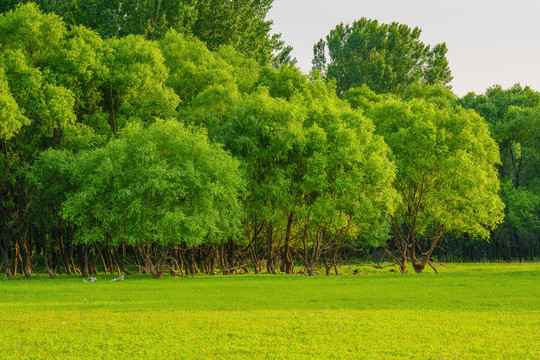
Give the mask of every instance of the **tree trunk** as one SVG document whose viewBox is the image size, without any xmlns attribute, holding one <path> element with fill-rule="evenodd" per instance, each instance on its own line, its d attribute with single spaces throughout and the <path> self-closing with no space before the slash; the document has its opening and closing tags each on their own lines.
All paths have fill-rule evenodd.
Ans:
<svg viewBox="0 0 540 360">
<path fill-rule="evenodd" d="M 336 249 L 334 252 L 334 254 L 332 260 L 332 264 L 334 268 L 335 274 L 336 276 L 339 275 L 338 270 L 338 266 L 337 262 L 339 249 Z"/>
<path fill-rule="evenodd" d="M 198 248 L 198 252 L 200 261 L 201 269 L 205 274 L 209 274 L 210 272 L 210 251 L 206 251 L 204 250 L 202 245 L 201 244 Z"/>
<path fill-rule="evenodd" d="M 178 246 L 177 245 L 177 250 L 178 264 L 180 276 L 184 276 L 184 268 L 185 264 L 184 257 L 184 252 L 182 249 L 182 245 Z"/>
<path fill-rule="evenodd" d="M 425 268 L 426 264 L 430 263 L 431 256 L 441 236 L 442 235 L 436 235 L 432 240 L 432 242 L 429 249 L 425 254 L 422 260 L 423 261 L 418 261 L 415 256 L 413 266 L 415 270 L 416 273 L 418 274 L 422 273 Z"/>
<path fill-rule="evenodd" d="M 217 262 L 219 254 L 218 247 L 217 243 L 216 245 L 212 245 L 210 251 L 212 255 L 211 259 L 210 270 L 210 274 L 215 275 L 217 274 Z"/>
<path fill-rule="evenodd" d="M 237 272 L 236 266 L 235 251 L 236 245 L 231 238 L 228 242 L 227 245 L 227 253 L 226 251 L 227 256 L 227 260 L 229 272 L 231 274 L 236 274 Z"/>
<path fill-rule="evenodd" d="M 57 274 L 62 275 L 61 262 L 59 259 L 59 255 L 58 250 L 54 247 L 52 247 L 52 251 L 51 258 L 52 262 L 51 263 L 52 268 L 55 269 Z"/>
<path fill-rule="evenodd" d="M 2 250 L 3 258 L 3 263 L 6 269 L 5 274 L 5 279 L 11 280 L 12 279 L 12 275 L 10 262 L 9 255 L 10 248 L 8 239 L 4 237 Z"/>
<path fill-rule="evenodd" d="M 89 273 L 92 275 L 97 275 L 98 273 L 96 266 L 94 262 L 94 249 L 93 247 L 88 250 L 88 255 Z"/>
<path fill-rule="evenodd" d="M 106 245 L 104 250 L 106 255 L 107 262 L 108 262 L 111 273 L 118 273 L 120 276 L 121 272 L 118 263 L 116 262 L 115 249 Z"/>
<path fill-rule="evenodd" d="M 191 249 L 188 249 L 188 271 L 190 275 L 195 275 L 199 273 L 199 268 L 198 270 L 197 265 L 195 260 L 195 256 L 193 248 L 189 248 Z"/>
<path fill-rule="evenodd" d="M 270 224 L 268 224 L 267 231 L 267 272 L 272 274 L 276 274 L 275 262 L 274 255 L 274 247 L 273 242 L 274 244 L 273 231 L 273 226 Z"/>
<path fill-rule="evenodd" d="M 155 256 L 156 260 L 155 264 L 151 257 L 152 257 L 151 253 L 147 253 L 146 256 L 148 260 L 151 275 L 157 279 L 162 279 L 167 263 L 169 256 L 170 250 L 170 246 L 162 246 L 159 250 L 159 252 L 156 251 Z"/>
<path fill-rule="evenodd" d="M 88 253 L 85 245 L 79 244 L 77 247 L 78 257 L 79 261 L 79 265 L 81 269 L 81 274 L 83 278 L 88 278 L 89 276 L 88 257 Z"/>
<path fill-rule="evenodd" d="M 257 274 L 260 272 L 260 262 L 258 256 L 258 235 L 264 225 L 261 225 L 259 228 L 255 223 L 253 231 L 253 236 L 249 238 L 249 244 L 250 254 L 252 262 L 254 269 L 254 273 Z"/>
<path fill-rule="evenodd" d="M 122 272 L 123 272 L 127 275 L 131 275 L 132 273 L 128 268 L 123 260 L 119 258 L 119 256 L 117 253 L 117 258 L 116 260 Z"/>
<path fill-rule="evenodd" d="M 30 253 L 27 242 L 25 238 L 21 239 L 19 238 L 18 240 L 20 253 L 22 258 L 22 261 L 21 266 L 24 274 L 28 279 L 32 278 L 32 271 L 31 266 Z M 26 238 L 26 233 L 25 236 Z"/>
<path fill-rule="evenodd" d="M 43 249 L 44 258 L 44 262 L 45 268 L 49 275 L 51 279 L 55 279 L 56 275 L 51 267 L 50 268 L 49 261 L 49 238 L 47 234 L 45 237 L 45 241 Z"/>
<path fill-rule="evenodd" d="M 314 276 L 315 274 L 314 269 L 314 265 L 313 263 L 309 263 L 305 265 L 305 269 L 306 269 L 308 277 L 309 276 Z"/>
<path fill-rule="evenodd" d="M 407 274 L 407 257 L 404 255 L 403 255 L 401 260 L 398 264 L 400 269 L 401 274 Z"/>
<path fill-rule="evenodd" d="M 96 248 L 99 254 L 102 261 L 103 267 L 105 274 L 109 274 L 109 270 L 105 257 L 104 258 L 103 253 L 99 247 L 99 245 L 97 245 Z"/>
<path fill-rule="evenodd" d="M 294 262 L 293 262 L 290 248 L 291 234 L 291 230 L 293 219 L 293 214 L 291 213 L 288 218 L 287 223 L 285 235 L 284 244 L 282 249 L 281 258 L 282 262 L 281 271 L 287 274 L 294 274 Z"/>
<path fill-rule="evenodd" d="M 70 246 L 70 263 L 73 269 L 73 271 L 75 274 L 75 276 L 78 272 L 82 274 L 82 272 L 75 266 L 74 257 L 74 251 L 73 246 Z"/>
<path fill-rule="evenodd" d="M 61 234 L 59 234 L 59 247 L 61 258 L 60 258 L 63 263 L 64 267 L 65 270 L 68 275 L 71 275 L 72 273 L 67 257 L 63 243 L 63 238 Z"/>
<path fill-rule="evenodd" d="M 326 276 L 330 276 L 330 271 L 332 266 L 329 261 L 326 258 L 323 260 L 325 268 L 325 272 Z"/>
</svg>

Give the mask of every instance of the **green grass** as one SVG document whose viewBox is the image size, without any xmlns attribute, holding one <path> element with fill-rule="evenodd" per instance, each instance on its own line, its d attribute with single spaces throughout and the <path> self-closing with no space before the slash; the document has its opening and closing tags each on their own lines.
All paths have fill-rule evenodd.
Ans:
<svg viewBox="0 0 540 360">
<path fill-rule="evenodd" d="M 80 278 L 62 277 L 52 280 L 40 277 L 30 280 L 0 281 L 0 359 L 185 359 L 201 358 L 336 359 L 540 359 L 540 264 L 470 264 L 441 270 L 441 274 L 405 275 L 365 268 L 366 276 L 345 275 L 336 277 L 274 276 L 269 275 L 201 276 L 183 279 L 171 278 L 156 280 L 145 277 L 127 277 L 123 283 L 110 283 L 111 276 L 99 276 L 98 283 L 83 283 Z M 343 268 L 348 274 L 354 268 Z"/>
</svg>

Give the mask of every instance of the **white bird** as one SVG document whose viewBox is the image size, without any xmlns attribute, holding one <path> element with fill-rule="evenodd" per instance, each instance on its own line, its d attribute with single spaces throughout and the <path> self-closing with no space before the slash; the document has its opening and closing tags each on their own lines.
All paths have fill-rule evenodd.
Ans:
<svg viewBox="0 0 540 360">
<path fill-rule="evenodd" d="M 96 282 L 97 280 L 97 278 L 93 277 L 89 277 L 88 280 L 85 280 L 83 276 L 83 280 L 85 283 L 90 282 Z"/>
<path fill-rule="evenodd" d="M 122 276 L 117 277 L 112 280 L 112 282 L 119 281 L 124 281 L 124 275 L 120 275 Z"/>
</svg>

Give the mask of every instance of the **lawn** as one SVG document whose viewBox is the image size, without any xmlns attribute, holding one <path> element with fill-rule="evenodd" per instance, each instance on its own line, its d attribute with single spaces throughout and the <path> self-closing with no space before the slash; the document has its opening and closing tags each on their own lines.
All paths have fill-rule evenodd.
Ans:
<svg viewBox="0 0 540 360">
<path fill-rule="evenodd" d="M 359 267 L 364 275 L 317 276 L 275 275 L 198 276 L 183 279 L 171 277 L 161 280 L 131 276 L 121 283 L 111 282 L 112 276 L 100 275 L 97 283 L 83 283 L 79 277 L 59 277 L 53 280 L 40 277 L 29 280 L 0 281 L 0 359 L 192 359 L 196 358 L 339 359 L 540 359 L 540 264 L 531 264 L 468 264 L 449 269 L 441 268 L 440 274 L 402 275 L 387 271 Z M 343 267 L 343 271 L 350 274 L 355 267 Z"/>
</svg>

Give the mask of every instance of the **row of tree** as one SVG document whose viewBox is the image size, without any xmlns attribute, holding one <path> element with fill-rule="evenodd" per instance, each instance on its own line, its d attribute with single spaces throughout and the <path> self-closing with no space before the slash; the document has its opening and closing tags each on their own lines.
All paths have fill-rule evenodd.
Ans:
<svg viewBox="0 0 540 360">
<path fill-rule="evenodd" d="M 248 270 L 292 273 L 299 262 L 310 276 L 322 262 L 328 275 L 347 247 L 383 246 L 404 273 L 411 261 L 415 272 L 422 272 L 444 241 L 459 238 L 518 242 L 521 250 L 527 239 L 530 256 L 538 256 L 538 156 L 538 93 L 517 87 L 506 91 L 494 87 L 484 96 L 469 95 L 461 100 L 443 86 L 451 79 L 441 44 L 432 50 L 418 42 L 418 30 L 395 24 L 389 26 L 362 19 L 353 26 L 383 34 L 382 48 L 368 50 L 383 73 L 390 74 L 402 55 L 416 59 L 422 74 L 410 73 L 411 77 L 374 92 L 376 82 L 357 80 L 340 83 L 333 74 L 349 71 L 334 60 L 306 76 L 291 64 L 287 52 L 261 58 L 231 40 L 235 35 L 232 29 L 213 45 L 194 30 L 206 11 L 215 12 L 213 28 L 227 29 L 218 22 L 234 21 L 227 7 L 245 7 L 245 12 L 267 25 L 260 39 L 272 39 L 265 15 L 272 1 L 224 1 L 221 9 L 201 0 L 185 6 L 182 14 L 198 14 L 187 30 L 164 15 L 146 32 L 134 26 L 146 23 L 118 15 L 112 32 L 79 19 L 90 10 L 67 16 L 84 5 L 58 10 L 59 2 L 51 2 L 49 10 L 59 12 L 65 20 L 52 13 L 44 13 L 34 4 L 21 5 L 0 17 L 0 204 L 2 267 L 8 278 L 20 270 L 29 278 L 36 267 L 45 269 L 53 278 L 59 272 L 90 274 L 101 268 L 105 271 L 143 271 L 160 278 L 167 269 L 176 274 L 214 273 L 219 270 L 225 274 Z M 393 36 L 407 49 L 413 41 L 423 56 L 402 53 Z M 125 14 L 146 17 L 142 5 Z M 143 3 L 166 10 L 167 0 Z M 110 2 L 124 8 L 130 1 Z M 92 4 L 105 11 L 105 1 Z"/>
</svg>

